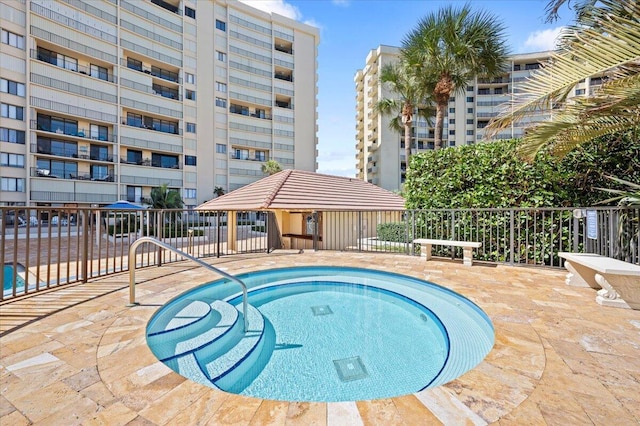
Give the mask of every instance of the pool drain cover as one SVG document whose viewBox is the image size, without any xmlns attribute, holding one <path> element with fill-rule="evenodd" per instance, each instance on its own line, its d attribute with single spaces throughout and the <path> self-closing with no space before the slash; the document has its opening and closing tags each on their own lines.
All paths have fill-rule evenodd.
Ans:
<svg viewBox="0 0 640 426">
<path fill-rule="evenodd" d="M 319 316 L 323 315 L 334 314 L 328 305 L 323 305 L 321 306 L 315 306 L 311 307 L 314 316 Z"/>
<path fill-rule="evenodd" d="M 348 358 L 333 361 L 335 367 L 339 377 L 341 381 L 345 382 L 357 380 L 362 379 L 368 377 L 368 373 L 366 369 L 359 356 Z"/>
</svg>

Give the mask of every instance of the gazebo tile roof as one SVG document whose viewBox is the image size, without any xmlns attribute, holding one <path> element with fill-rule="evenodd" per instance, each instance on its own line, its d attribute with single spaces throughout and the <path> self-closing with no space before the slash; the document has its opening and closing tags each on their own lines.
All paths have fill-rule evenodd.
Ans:
<svg viewBox="0 0 640 426">
<path fill-rule="evenodd" d="M 203 210 L 254 210 L 267 209 L 302 210 L 405 210 L 405 200 L 400 196 L 389 191 L 358 179 L 352 178 L 328 175 L 305 171 L 288 169 L 267 177 L 224 195 L 204 203 L 196 208 Z"/>
</svg>

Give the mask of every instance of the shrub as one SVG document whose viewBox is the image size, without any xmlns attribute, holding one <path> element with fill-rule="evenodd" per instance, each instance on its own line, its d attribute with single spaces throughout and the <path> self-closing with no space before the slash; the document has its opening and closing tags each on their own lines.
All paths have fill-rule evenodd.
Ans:
<svg viewBox="0 0 640 426">
<path fill-rule="evenodd" d="M 377 236 L 378 240 L 393 242 L 407 242 L 410 238 L 407 232 L 407 224 L 403 222 L 393 222 L 391 223 L 385 223 L 377 225 Z"/>
</svg>

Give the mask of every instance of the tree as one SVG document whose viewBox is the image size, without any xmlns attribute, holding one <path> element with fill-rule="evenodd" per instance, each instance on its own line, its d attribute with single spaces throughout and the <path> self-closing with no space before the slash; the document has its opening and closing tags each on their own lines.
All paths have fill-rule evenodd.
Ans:
<svg viewBox="0 0 640 426">
<path fill-rule="evenodd" d="M 214 189 L 214 195 L 216 195 L 216 197 L 219 197 L 225 194 L 225 192 L 223 188 L 219 186 L 216 186 Z"/>
<path fill-rule="evenodd" d="M 381 83 L 387 86 L 390 92 L 399 98 L 382 98 L 375 106 L 375 110 L 384 115 L 393 115 L 388 127 L 400 133 L 404 132 L 405 157 L 407 168 L 409 165 L 409 160 L 412 153 L 411 134 L 411 128 L 413 120 L 413 115 L 416 111 L 427 120 L 431 114 L 430 102 L 427 93 L 426 83 L 421 80 L 421 75 L 417 73 L 417 69 L 402 59 L 396 64 L 388 64 L 382 67 L 380 78 Z"/>
<path fill-rule="evenodd" d="M 478 76 L 490 78 L 503 74 L 508 54 L 504 25 L 494 16 L 485 12 L 472 12 L 468 4 L 460 8 L 449 6 L 432 13 L 421 19 L 416 27 L 403 40 L 403 55 L 409 63 L 415 64 L 423 75 L 423 81 L 431 81 L 433 87 L 431 95 L 436 104 L 435 149 L 442 148 L 443 123 L 450 97 L 458 91 L 465 90 L 468 82 Z"/>
<path fill-rule="evenodd" d="M 263 164 L 261 168 L 262 172 L 269 175 L 272 175 L 281 171 L 282 169 L 281 165 L 276 161 L 271 159 L 270 159 Z"/>
<path fill-rule="evenodd" d="M 168 189 L 168 185 L 166 183 L 159 186 L 161 187 L 152 188 L 151 193 L 152 208 L 157 209 L 179 209 L 183 208 L 184 204 L 182 199 L 178 190 L 172 189 Z"/>
<path fill-rule="evenodd" d="M 546 64 L 523 85 L 523 92 L 509 104 L 505 112 L 490 123 L 488 130 L 494 133 L 542 109 L 554 109 L 550 120 L 538 123 L 527 129 L 519 155 L 532 160 L 539 150 L 547 145 L 555 155 L 562 156 L 582 143 L 601 136 L 640 128 L 640 3 L 635 0 L 580 0 L 576 9 L 576 23 L 563 31 L 559 37 L 559 49 L 551 55 L 551 60 Z M 603 78 L 603 85 L 592 86 L 593 94 L 587 97 L 569 97 L 577 83 L 594 76 Z M 552 0 L 547 7 L 550 21 L 556 18 L 558 8 L 566 2 L 562 0 Z"/>
</svg>

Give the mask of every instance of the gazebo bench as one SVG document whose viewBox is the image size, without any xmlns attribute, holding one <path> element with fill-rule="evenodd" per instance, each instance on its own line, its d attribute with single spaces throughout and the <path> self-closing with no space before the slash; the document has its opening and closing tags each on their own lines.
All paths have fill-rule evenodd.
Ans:
<svg viewBox="0 0 640 426">
<path fill-rule="evenodd" d="M 630 263 L 596 254 L 561 252 L 557 254 L 565 260 L 565 267 L 568 271 L 566 283 L 575 286 L 588 286 L 597 290 L 596 302 L 601 305 L 628 308 L 640 310 L 640 265 Z"/>
<path fill-rule="evenodd" d="M 421 245 L 421 257 L 425 257 L 427 261 L 431 259 L 431 245 L 441 245 L 454 247 L 463 247 L 463 265 L 468 266 L 472 266 L 472 258 L 473 254 L 472 252 L 473 248 L 478 248 L 482 246 L 481 242 L 447 240 L 435 239 L 414 239 L 412 243 Z"/>
</svg>

